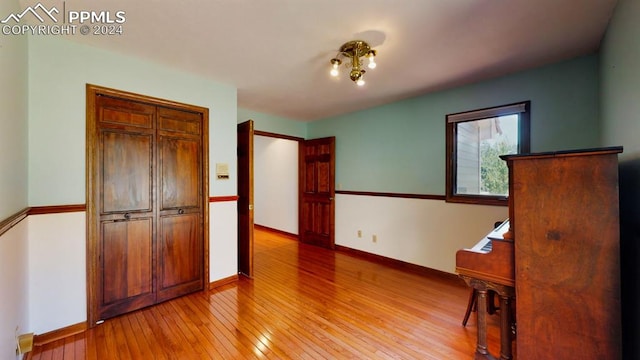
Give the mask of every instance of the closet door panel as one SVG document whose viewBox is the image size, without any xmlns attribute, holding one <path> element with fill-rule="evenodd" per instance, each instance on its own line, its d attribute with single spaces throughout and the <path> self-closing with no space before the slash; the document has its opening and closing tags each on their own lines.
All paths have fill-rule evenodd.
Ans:
<svg viewBox="0 0 640 360">
<path fill-rule="evenodd" d="M 101 137 L 102 159 L 102 180 L 101 184 L 102 202 L 101 215 L 117 212 L 138 211 L 152 211 L 152 183 L 153 139 L 152 135 L 146 134 L 129 133 L 117 131 L 102 131 Z"/>
<path fill-rule="evenodd" d="M 129 131 L 134 129 L 121 129 L 105 128 L 100 133 L 99 153 L 102 166 L 99 177 L 100 201 L 100 210 L 99 267 L 101 271 L 98 279 L 99 283 L 98 310 L 100 318 L 107 318 L 138 309 L 155 303 L 156 299 L 154 277 L 154 227 L 155 220 L 153 200 L 153 188 L 154 138 L 152 133 Z"/>
<path fill-rule="evenodd" d="M 160 210 L 195 208 L 199 208 L 201 203 L 200 188 L 200 157 L 199 155 L 200 143 L 198 139 L 180 138 L 165 136 L 161 136 L 159 142 L 161 163 L 160 168 L 160 185 L 161 189 L 160 194 Z"/>
<path fill-rule="evenodd" d="M 203 222 L 202 211 L 204 199 L 202 192 L 202 142 L 200 134 L 202 115 L 184 111 L 159 107 L 158 112 L 158 139 L 159 165 L 158 174 L 159 218 L 158 273 L 159 279 L 158 300 L 166 300 L 204 288 L 203 265 Z"/>
<path fill-rule="evenodd" d="M 143 218 L 129 221 L 106 221 L 101 224 L 102 233 L 101 250 L 102 248 L 101 266 L 103 270 L 100 278 L 102 293 L 100 304 L 102 317 L 106 318 L 153 304 L 156 300 L 153 283 L 153 260 L 152 255 L 153 251 L 152 218 Z"/>
<path fill-rule="evenodd" d="M 165 300 L 179 296 L 202 289 L 202 248 L 203 244 L 199 229 L 200 216 L 196 213 L 163 216 L 160 223 L 159 252 L 159 282 L 158 297 L 159 301 Z"/>
</svg>

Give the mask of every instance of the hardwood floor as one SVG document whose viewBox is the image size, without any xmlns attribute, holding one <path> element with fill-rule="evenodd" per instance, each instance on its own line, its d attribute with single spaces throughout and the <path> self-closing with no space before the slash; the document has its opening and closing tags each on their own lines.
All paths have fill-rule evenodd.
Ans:
<svg viewBox="0 0 640 360">
<path fill-rule="evenodd" d="M 255 277 L 251 279 L 241 278 L 238 282 L 213 290 L 193 294 L 112 319 L 86 332 L 35 348 L 30 358 L 36 359 L 282 359 L 472 359 L 477 336 L 475 315 L 471 317 L 466 328 L 461 326 L 469 291 L 463 283 L 443 276 L 425 276 L 342 253 L 309 246 L 268 231 L 256 230 L 255 257 Z M 490 315 L 489 332 L 489 349 L 494 354 L 499 353 L 498 318 Z"/>
</svg>

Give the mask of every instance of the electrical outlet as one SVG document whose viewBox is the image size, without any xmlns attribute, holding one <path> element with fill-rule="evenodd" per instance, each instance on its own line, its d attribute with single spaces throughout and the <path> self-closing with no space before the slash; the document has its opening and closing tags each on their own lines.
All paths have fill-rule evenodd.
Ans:
<svg viewBox="0 0 640 360">
<path fill-rule="evenodd" d="M 360 230 L 357 231 L 357 236 L 358 238 L 362 238 L 362 231 Z"/>
<path fill-rule="evenodd" d="M 372 235 L 372 242 L 377 243 L 377 235 L 373 234 L 375 235 Z"/>
</svg>

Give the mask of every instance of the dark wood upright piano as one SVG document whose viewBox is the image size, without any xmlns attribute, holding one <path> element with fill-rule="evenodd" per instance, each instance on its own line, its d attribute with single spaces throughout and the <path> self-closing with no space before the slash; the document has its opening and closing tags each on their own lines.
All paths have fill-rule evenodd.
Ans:
<svg viewBox="0 0 640 360">
<path fill-rule="evenodd" d="M 500 310 L 501 321 L 500 325 L 501 347 L 501 359 L 512 359 L 512 314 L 510 310 L 515 295 L 514 258 L 514 244 L 510 231 L 510 223 L 507 219 L 470 249 L 461 249 L 456 254 L 456 271 L 463 280 L 471 287 L 475 289 L 477 300 L 478 315 L 478 340 L 476 348 L 475 359 L 495 359 L 488 351 L 486 336 L 487 331 L 486 318 L 487 301 L 490 290 L 497 293 L 500 299 Z"/>
<path fill-rule="evenodd" d="M 486 305 L 488 291 L 495 291 L 501 298 L 501 359 L 512 359 L 512 324 L 511 303 L 515 297 L 515 322 L 517 326 L 516 354 L 518 359 L 621 359 L 620 269 L 619 262 L 618 155 L 622 150 L 621 146 L 585 150 L 502 156 L 509 168 L 509 230 L 503 233 L 494 231 L 472 248 L 459 250 L 456 255 L 456 272 L 478 293 L 478 342 L 474 359 L 494 359 L 487 349 L 486 334 Z M 482 250 L 486 241 L 491 243 L 491 250 Z"/>
</svg>

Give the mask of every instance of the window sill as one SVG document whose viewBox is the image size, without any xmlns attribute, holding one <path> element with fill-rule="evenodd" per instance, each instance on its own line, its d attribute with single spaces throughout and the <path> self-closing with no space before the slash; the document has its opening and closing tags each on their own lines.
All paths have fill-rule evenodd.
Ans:
<svg viewBox="0 0 640 360">
<path fill-rule="evenodd" d="M 508 206 L 508 198 L 504 197 L 496 197 L 465 195 L 447 195 L 446 202 L 455 203 L 459 203 L 479 205 L 500 206 Z"/>
</svg>

